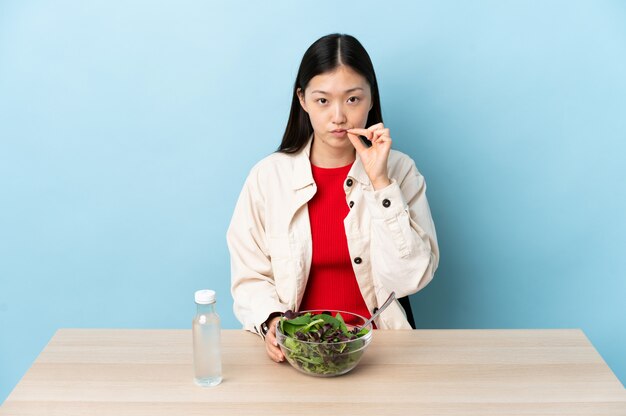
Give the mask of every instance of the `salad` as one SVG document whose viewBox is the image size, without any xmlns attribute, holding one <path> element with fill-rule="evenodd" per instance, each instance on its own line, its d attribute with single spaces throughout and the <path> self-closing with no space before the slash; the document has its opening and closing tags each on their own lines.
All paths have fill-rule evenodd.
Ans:
<svg viewBox="0 0 626 416">
<path fill-rule="evenodd" d="M 340 313 L 336 313 L 334 317 L 328 312 L 317 314 L 309 312 L 299 314 L 288 310 L 279 322 L 279 332 L 285 337 L 281 340 L 285 349 L 284 353 L 289 362 L 301 371 L 317 375 L 337 375 L 345 373 L 355 366 L 359 360 L 370 338 L 364 336 L 371 332 L 366 328 L 359 330 L 357 328 L 349 329 Z"/>
</svg>

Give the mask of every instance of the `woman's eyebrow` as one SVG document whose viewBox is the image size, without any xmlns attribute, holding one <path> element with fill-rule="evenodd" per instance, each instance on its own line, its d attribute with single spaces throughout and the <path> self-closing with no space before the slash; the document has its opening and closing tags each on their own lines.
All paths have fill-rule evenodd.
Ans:
<svg viewBox="0 0 626 416">
<path fill-rule="evenodd" d="M 361 90 L 364 91 L 364 88 L 359 87 L 355 87 L 344 91 L 344 93 L 349 93 L 357 90 Z M 320 90 L 315 90 L 310 93 L 315 93 L 328 94 L 327 92 Z"/>
</svg>

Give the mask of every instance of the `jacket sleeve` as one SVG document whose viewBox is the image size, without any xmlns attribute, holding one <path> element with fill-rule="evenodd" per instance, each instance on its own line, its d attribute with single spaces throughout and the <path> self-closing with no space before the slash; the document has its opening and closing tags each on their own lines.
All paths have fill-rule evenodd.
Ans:
<svg viewBox="0 0 626 416">
<path fill-rule="evenodd" d="M 391 184 L 385 188 L 377 191 L 365 191 L 365 197 L 371 217 L 370 257 L 372 272 L 376 293 L 395 291 L 397 299 L 412 294 L 420 290 L 431 281 L 439 261 L 439 252 L 434 225 L 426 196 L 426 185 L 423 177 L 418 171 L 413 161 L 409 159 L 406 162 L 408 166 L 400 175 L 391 178 Z"/>
<path fill-rule="evenodd" d="M 260 334 L 260 326 L 268 317 L 272 313 L 285 311 L 287 306 L 279 301 L 275 287 L 270 256 L 268 252 L 265 232 L 264 209 L 264 200 L 261 195 L 257 177 L 253 171 L 247 179 L 237 202 L 227 233 L 227 242 L 230 253 L 231 263 L 231 291 L 234 301 L 233 309 L 236 316 L 246 330 Z"/>
</svg>

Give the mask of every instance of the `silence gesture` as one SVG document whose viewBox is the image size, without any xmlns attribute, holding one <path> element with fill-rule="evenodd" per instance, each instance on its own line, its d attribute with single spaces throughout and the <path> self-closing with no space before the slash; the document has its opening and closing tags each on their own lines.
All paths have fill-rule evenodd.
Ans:
<svg viewBox="0 0 626 416">
<path fill-rule="evenodd" d="M 387 163 L 392 141 L 390 136 L 389 129 L 384 127 L 383 123 L 378 123 L 366 129 L 356 128 L 347 130 L 348 137 L 352 144 L 355 148 L 364 166 L 364 168 L 375 190 L 378 190 L 388 186 L 390 182 L 387 171 Z M 358 136 L 364 136 L 372 143 L 372 147 L 368 147 L 362 143 Z"/>
</svg>

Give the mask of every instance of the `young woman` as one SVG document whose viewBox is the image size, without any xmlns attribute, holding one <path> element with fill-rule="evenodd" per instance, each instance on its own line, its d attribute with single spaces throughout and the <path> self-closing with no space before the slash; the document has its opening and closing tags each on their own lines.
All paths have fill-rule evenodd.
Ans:
<svg viewBox="0 0 626 416">
<path fill-rule="evenodd" d="M 281 312 L 313 309 L 350 311 L 368 318 L 393 290 L 399 298 L 416 292 L 430 282 L 437 267 L 439 256 L 435 231 L 425 193 L 426 185 L 412 160 L 406 155 L 391 149 L 391 132 L 382 122 L 379 93 L 374 70 L 369 56 L 357 39 L 349 35 L 333 34 L 318 39 L 304 54 L 296 79 L 288 123 L 278 151 L 262 160 L 251 170 L 238 200 L 227 235 L 231 259 L 234 312 L 245 328 L 263 336 L 268 356 L 278 362 L 284 359 L 275 339 L 276 324 Z M 394 302 L 375 321 L 376 328 L 411 328 L 412 315 L 404 309 L 411 306 L 406 298 L 404 303 Z"/>
</svg>

